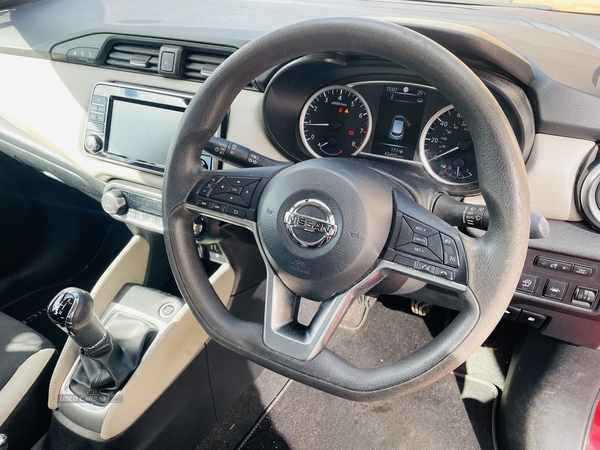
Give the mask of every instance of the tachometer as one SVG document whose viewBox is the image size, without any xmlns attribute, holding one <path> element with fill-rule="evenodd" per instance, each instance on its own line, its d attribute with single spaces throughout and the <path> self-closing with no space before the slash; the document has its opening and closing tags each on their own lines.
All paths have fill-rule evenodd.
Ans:
<svg viewBox="0 0 600 450">
<path fill-rule="evenodd" d="M 370 120 L 370 110 L 364 98 L 355 90 L 346 86 L 329 86 L 318 91 L 309 98 L 304 107 L 300 116 L 300 135 L 306 150 L 316 157 L 347 156 L 360 152 L 366 144 L 371 133 Z"/>
<path fill-rule="evenodd" d="M 422 163 L 431 176 L 440 181 L 447 184 L 465 184 L 474 183 L 478 181 L 475 155 L 472 138 L 466 123 L 456 109 L 451 105 L 442 109 L 432 117 L 424 127 L 419 146 L 420 156 Z"/>
</svg>

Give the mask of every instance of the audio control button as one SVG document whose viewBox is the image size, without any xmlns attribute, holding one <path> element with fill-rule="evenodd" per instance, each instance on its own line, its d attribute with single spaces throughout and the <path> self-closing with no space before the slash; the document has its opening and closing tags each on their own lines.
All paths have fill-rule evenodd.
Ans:
<svg viewBox="0 0 600 450">
<path fill-rule="evenodd" d="M 84 148 L 89 152 L 95 153 L 99 152 L 102 148 L 103 143 L 101 138 L 98 136 L 93 134 L 86 137 L 84 143 Z"/>
</svg>

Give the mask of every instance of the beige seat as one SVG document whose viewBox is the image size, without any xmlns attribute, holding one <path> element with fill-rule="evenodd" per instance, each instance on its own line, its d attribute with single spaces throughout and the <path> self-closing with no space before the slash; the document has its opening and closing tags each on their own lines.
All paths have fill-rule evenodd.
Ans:
<svg viewBox="0 0 600 450">
<path fill-rule="evenodd" d="M 0 312 L 0 432 L 8 437 L 8 443 L 11 450 L 24 448 L 28 449 L 35 444 L 48 428 L 50 423 L 50 411 L 47 406 L 47 395 L 49 382 L 56 359 L 56 351 L 52 343 L 29 327 L 5 314 Z"/>
</svg>

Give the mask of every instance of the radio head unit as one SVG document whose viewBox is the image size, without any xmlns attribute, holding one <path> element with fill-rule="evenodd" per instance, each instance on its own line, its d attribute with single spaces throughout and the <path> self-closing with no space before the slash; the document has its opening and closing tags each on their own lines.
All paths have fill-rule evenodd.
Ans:
<svg viewBox="0 0 600 450">
<path fill-rule="evenodd" d="M 115 163 L 134 167 L 139 170 L 160 174 L 164 172 L 167 155 L 173 135 L 185 110 L 193 96 L 191 94 L 124 84 L 98 83 L 94 88 L 90 103 L 84 142 L 84 150 L 88 153 Z M 213 160 L 209 155 L 203 155 L 202 159 L 206 169 L 212 169 Z"/>
</svg>

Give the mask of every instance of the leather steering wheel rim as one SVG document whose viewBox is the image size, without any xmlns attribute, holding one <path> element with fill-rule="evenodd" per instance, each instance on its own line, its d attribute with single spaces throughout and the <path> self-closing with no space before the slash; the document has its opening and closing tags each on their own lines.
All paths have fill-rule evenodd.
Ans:
<svg viewBox="0 0 600 450">
<path fill-rule="evenodd" d="M 494 97 L 474 73 L 456 57 L 437 43 L 407 28 L 376 20 L 339 18 L 308 21 L 285 27 L 257 38 L 237 51 L 218 68 L 197 92 L 186 111 L 172 142 L 165 170 L 163 197 L 164 234 L 169 260 L 177 283 L 192 312 L 210 336 L 221 344 L 263 366 L 306 384 L 347 399 L 371 401 L 408 393 L 425 387 L 453 370 L 467 359 L 486 339 L 500 320 L 514 293 L 527 251 L 530 213 L 527 178 L 521 153 L 509 123 Z M 198 214 L 188 207 L 187 200 L 195 186 L 206 174 L 201 164 L 201 150 L 217 129 L 235 97 L 252 79 L 271 68 L 301 56 L 329 51 L 353 52 L 377 56 L 394 62 L 413 70 L 438 89 L 461 113 L 468 125 L 474 141 L 481 190 L 489 210 L 490 226 L 485 236 L 475 239 L 461 236 L 468 262 L 468 282 L 464 290 L 457 295 L 466 307 L 451 324 L 429 344 L 404 359 L 371 369 L 357 368 L 327 349 L 310 359 L 294 359 L 265 345 L 262 325 L 236 319 L 223 305 L 212 288 L 197 252 L 190 224 Z"/>
</svg>

